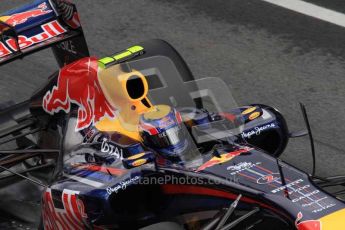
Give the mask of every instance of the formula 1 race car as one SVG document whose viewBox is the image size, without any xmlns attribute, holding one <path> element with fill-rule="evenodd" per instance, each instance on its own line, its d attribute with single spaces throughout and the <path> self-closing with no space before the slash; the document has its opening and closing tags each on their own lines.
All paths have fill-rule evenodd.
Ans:
<svg viewBox="0 0 345 230">
<path fill-rule="evenodd" d="M 172 46 L 161 40 L 149 40 L 103 58 L 90 57 L 75 5 L 66 0 L 38 0 L 31 4 L 5 13 L 0 18 L 0 66 L 50 46 L 61 69 L 47 77 L 47 82 L 26 101 L 2 108 L 0 112 L 0 194 L 0 222 L 12 220 L 36 223 L 39 229 L 264 229 L 337 230 L 345 229 L 345 204 L 341 197 L 345 183 L 344 177 L 322 178 L 315 176 L 315 165 L 311 175 L 300 170 L 279 159 L 290 138 L 309 135 L 313 149 L 313 140 L 305 107 L 301 106 L 308 131 L 289 132 L 283 116 L 278 110 L 267 105 L 255 104 L 238 106 L 224 81 L 218 78 L 195 79 L 182 58 Z M 343 189 L 334 190 L 336 186 Z"/>
</svg>

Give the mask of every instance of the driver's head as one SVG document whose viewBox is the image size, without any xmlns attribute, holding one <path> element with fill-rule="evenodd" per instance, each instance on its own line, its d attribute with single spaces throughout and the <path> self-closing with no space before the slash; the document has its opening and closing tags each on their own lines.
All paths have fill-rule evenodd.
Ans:
<svg viewBox="0 0 345 230">
<path fill-rule="evenodd" d="M 182 124 L 182 119 L 180 114 L 173 108 L 167 105 L 157 105 L 150 111 L 142 115 L 141 114 L 139 125 L 142 137 L 145 145 L 168 157 L 176 157 L 180 155 L 187 146 L 188 144 Z"/>
</svg>

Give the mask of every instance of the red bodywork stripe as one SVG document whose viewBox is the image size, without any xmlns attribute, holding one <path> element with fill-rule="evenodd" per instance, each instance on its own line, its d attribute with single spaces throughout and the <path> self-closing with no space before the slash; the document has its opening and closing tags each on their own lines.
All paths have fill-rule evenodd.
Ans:
<svg viewBox="0 0 345 230">
<path fill-rule="evenodd" d="M 191 185 L 166 184 L 161 186 L 164 193 L 169 194 L 180 194 L 199 195 L 210 196 L 234 200 L 238 197 L 238 195 L 220 190 L 203 187 L 199 186 Z M 257 204 L 263 207 L 271 210 L 282 215 L 286 218 L 287 217 L 286 215 L 275 208 L 271 206 L 256 200 L 246 197 L 242 196 L 241 201 L 247 203 Z"/>
<path fill-rule="evenodd" d="M 82 229 L 83 227 L 84 226 L 80 225 L 80 222 L 76 221 L 74 218 L 72 213 L 70 209 L 68 198 L 68 194 L 64 193 L 66 194 L 63 194 L 63 201 L 67 214 L 66 216 L 69 221 L 73 226 L 73 229 Z"/>
<path fill-rule="evenodd" d="M 128 170 L 114 168 L 102 166 L 94 165 L 78 165 L 73 167 L 80 169 L 88 170 L 98 172 L 100 172 L 108 174 L 110 172 L 111 174 L 119 176 L 124 174 Z"/>
<path fill-rule="evenodd" d="M 230 113 L 222 112 L 223 113 L 219 113 L 219 115 L 227 119 L 227 120 L 231 120 L 230 121 L 234 122 L 236 118 L 236 116 Z"/>
<path fill-rule="evenodd" d="M 274 173 L 273 172 L 269 170 L 258 165 L 256 165 L 256 167 L 270 174 Z"/>
</svg>

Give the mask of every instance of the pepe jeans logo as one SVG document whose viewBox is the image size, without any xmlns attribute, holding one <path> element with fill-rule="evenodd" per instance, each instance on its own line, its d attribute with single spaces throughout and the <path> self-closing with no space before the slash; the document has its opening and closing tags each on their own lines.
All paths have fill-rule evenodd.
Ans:
<svg viewBox="0 0 345 230">
<path fill-rule="evenodd" d="M 123 154 L 123 149 L 120 148 L 111 144 L 112 143 L 108 143 L 108 140 L 105 138 L 103 138 L 103 141 L 101 147 L 101 152 L 106 153 L 107 153 L 111 156 L 115 156 L 114 157 L 119 159 L 120 157 L 122 160 Z"/>
<path fill-rule="evenodd" d="M 253 130 L 246 132 L 244 132 L 241 134 L 242 138 L 246 138 L 250 139 L 253 135 L 260 135 L 262 131 L 263 131 L 270 128 L 274 128 L 276 127 L 275 123 L 271 123 L 263 126 L 257 127 L 256 126 Z"/>
<path fill-rule="evenodd" d="M 121 190 L 125 190 L 128 186 L 135 183 L 139 181 L 140 177 L 138 176 L 136 176 L 134 177 L 124 181 L 120 182 L 120 184 L 119 184 L 114 187 L 109 187 L 106 189 L 108 194 L 110 195 L 111 194 L 115 192 L 116 193 L 117 193 Z"/>
</svg>

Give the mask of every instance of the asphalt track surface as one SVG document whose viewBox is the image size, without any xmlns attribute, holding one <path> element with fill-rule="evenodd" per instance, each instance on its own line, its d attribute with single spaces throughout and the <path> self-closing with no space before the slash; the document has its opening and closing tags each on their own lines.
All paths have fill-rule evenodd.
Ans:
<svg viewBox="0 0 345 230">
<path fill-rule="evenodd" d="M 164 39 L 173 45 L 186 60 L 196 78 L 212 76 L 221 78 L 228 84 L 239 105 L 254 103 L 261 103 L 276 107 L 284 114 L 292 131 L 305 128 L 298 102 L 302 102 L 306 105 L 316 143 L 317 157 L 317 174 L 321 176 L 345 174 L 345 104 L 345 28 L 322 21 L 258 0 L 178 0 L 174 1 L 158 0 L 128 0 L 124 1 L 94 0 L 76 0 L 88 44 L 92 55 L 100 57 L 113 53 L 141 41 L 153 38 Z M 28 97 L 57 67 L 50 51 L 45 51 L 18 62 L 12 63 L 0 68 L 0 101 L 10 100 L 21 101 Z M 308 138 L 292 139 L 282 157 L 286 161 L 310 173 L 311 165 L 310 149 Z M 342 0 L 336 1 L 309 0 L 307 1 L 345 14 L 345 5 Z M 0 12 L 28 1 L 23 0 L 13 0 L 0 2 Z"/>
</svg>

